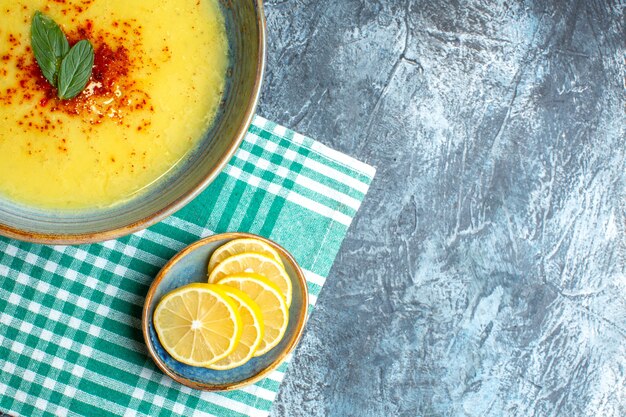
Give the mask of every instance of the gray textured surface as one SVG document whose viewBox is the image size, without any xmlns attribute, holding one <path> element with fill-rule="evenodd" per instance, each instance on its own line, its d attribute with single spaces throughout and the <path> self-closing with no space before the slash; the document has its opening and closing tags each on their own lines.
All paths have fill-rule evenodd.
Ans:
<svg viewBox="0 0 626 417">
<path fill-rule="evenodd" d="M 344 244 L 274 408 L 273 416 L 626 416 L 626 160 L 624 101 L 624 5 L 614 1 L 439 1 L 275 0 L 266 2 L 269 32 L 269 68 L 259 113 L 378 167 L 377 179 Z"/>
</svg>

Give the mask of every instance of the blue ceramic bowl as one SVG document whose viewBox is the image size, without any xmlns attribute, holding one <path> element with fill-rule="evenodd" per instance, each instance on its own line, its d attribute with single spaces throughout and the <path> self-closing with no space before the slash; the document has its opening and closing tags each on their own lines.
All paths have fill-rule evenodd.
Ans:
<svg viewBox="0 0 626 417">
<path fill-rule="evenodd" d="M 255 382 L 279 366 L 296 346 L 302 334 L 307 317 L 308 301 L 308 291 L 304 275 L 292 256 L 280 246 L 273 242 L 258 236 L 244 233 L 226 233 L 208 237 L 194 243 L 181 251 L 168 262 L 159 273 L 149 289 L 145 302 L 142 318 L 142 329 L 149 353 L 159 368 L 173 379 L 192 388 L 211 391 L 218 391 L 235 389 Z M 163 296 L 172 290 L 193 282 L 207 282 L 207 270 L 209 258 L 215 249 L 231 240 L 244 237 L 253 237 L 264 241 L 272 246 L 279 254 L 292 281 L 293 293 L 289 322 L 285 335 L 280 343 L 264 355 L 254 358 L 238 368 L 222 371 L 186 365 L 173 359 L 165 350 L 158 339 L 153 323 L 154 309 Z"/>
<path fill-rule="evenodd" d="M 132 198 L 109 207 L 98 207 L 77 211 L 62 211 L 38 208 L 15 203 L 0 197 L 0 235 L 32 242 L 50 244 L 79 244 L 103 241 L 130 234 L 156 223 L 180 209 L 203 191 L 222 170 L 234 154 L 245 135 L 254 115 L 261 87 L 265 65 L 265 22 L 262 0 L 246 1 L 220 1 L 229 43 L 229 66 L 225 91 L 221 105 L 212 125 L 197 145 L 173 170 L 143 192 Z"/>
</svg>

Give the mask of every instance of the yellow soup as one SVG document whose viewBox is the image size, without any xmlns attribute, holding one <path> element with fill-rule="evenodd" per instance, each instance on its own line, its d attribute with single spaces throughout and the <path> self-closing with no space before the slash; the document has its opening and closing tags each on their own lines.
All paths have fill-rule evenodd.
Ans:
<svg viewBox="0 0 626 417">
<path fill-rule="evenodd" d="M 1 23 L 0 28 L 0 196 L 26 205 L 63 210 L 72 210 L 110 206 L 133 197 L 171 171 L 194 147 L 211 124 L 222 98 L 228 62 L 228 47 L 223 18 L 216 0 L 172 0 L 146 1 L 112 0 L 0 0 Z M 56 98 L 56 92 L 42 76 L 31 49 L 30 32 L 32 17 L 37 10 L 51 17 L 61 26 L 71 45 L 82 39 L 88 39 L 96 50 L 92 76 L 85 90 L 74 99 L 62 101 Z"/>
</svg>

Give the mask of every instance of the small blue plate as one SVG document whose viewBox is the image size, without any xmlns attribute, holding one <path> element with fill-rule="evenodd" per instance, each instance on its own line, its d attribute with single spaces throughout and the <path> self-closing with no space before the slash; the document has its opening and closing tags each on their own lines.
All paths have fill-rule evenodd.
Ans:
<svg viewBox="0 0 626 417">
<path fill-rule="evenodd" d="M 283 248 L 275 243 L 259 236 L 245 233 L 227 233 L 211 236 L 193 243 L 174 256 L 162 269 L 153 282 L 146 297 L 142 318 L 142 327 L 145 341 L 152 358 L 160 369 L 176 381 L 195 389 L 214 391 L 230 390 L 254 383 L 279 366 L 296 346 L 302 334 L 307 317 L 308 301 L 308 291 L 304 275 L 292 256 Z M 207 282 L 207 271 L 209 258 L 215 249 L 233 239 L 251 237 L 261 240 L 271 245 L 279 254 L 292 281 L 293 293 L 288 327 L 282 341 L 275 347 L 264 355 L 252 359 L 242 366 L 229 370 L 215 370 L 187 365 L 175 360 L 165 351 L 158 338 L 153 325 L 153 313 L 156 306 L 163 296 L 169 292 L 184 285 L 195 282 Z"/>
</svg>

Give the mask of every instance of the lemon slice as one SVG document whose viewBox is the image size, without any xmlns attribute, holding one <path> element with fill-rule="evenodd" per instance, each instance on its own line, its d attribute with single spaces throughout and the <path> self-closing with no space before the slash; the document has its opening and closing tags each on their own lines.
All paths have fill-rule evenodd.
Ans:
<svg viewBox="0 0 626 417">
<path fill-rule="evenodd" d="M 260 307 L 265 328 L 263 339 L 253 356 L 263 355 L 277 345 L 283 337 L 287 328 L 289 320 L 289 315 L 288 308 L 277 286 L 264 277 L 257 274 L 249 273 L 242 273 L 222 278 L 218 283 L 221 285 L 231 286 L 244 292 Z"/>
<path fill-rule="evenodd" d="M 242 323 L 238 310 L 238 306 L 227 294 L 221 286 L 202 283 L 194 283 L 179 288 L 165 295 L 154 310 L 154 326 L 159 339 L 166 351 L 177 361 L 194 366 L 207 366 L 227 356 L 234 350 L 240 339 L 242 330 Z"/>
<path fill-rule="evenodd" d="M 258 274 L 266 278 L 278 287 L 288 306 L 291 304 L 292 292 L 292 285 L 291 280 L 284 268 L 273 259 L 264 255 L 257 253 L 250 252 L 235 255 L 225 259 L 215 266 L 209 275 L 208 283 L 215 283 L 224 277 L 230 275 L 244 273 L 253 273 Z"/>
<path fill-rule="evenodd" d="M 241 238 L 239 239 L 234 239 L 215 250 L 210 259 L 208 267 L 209 271 L 213 270 L 216 265 L 228 257 L 239 254 L 249 252 L 259 253 L 273 259 L 280 265 L 284 267 L 283 263 L 279 254 L 272 246 L 265 242 L 258 239 L 250 238 Z"/>
<path fill-rule="evenodd" d="M 222 359 L 209 365 L 209 368 L 219 370 L 225 370 L 234 368 L 242 365 L 252 358 L 263 339 L 264 329 L 264 325 L 260 308 L 247 294 L 233 287 L 223 285 L 222 288 L 234 302 L 238 305 L 238 309 L 242 322 L 242 332 L 240 340 L 237 346 L 229 355 Z"/>
</svg>

